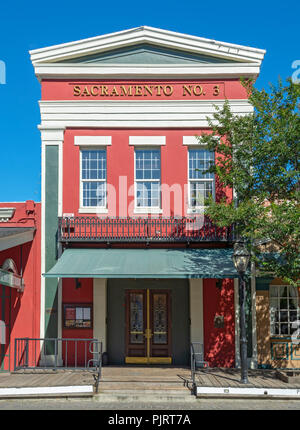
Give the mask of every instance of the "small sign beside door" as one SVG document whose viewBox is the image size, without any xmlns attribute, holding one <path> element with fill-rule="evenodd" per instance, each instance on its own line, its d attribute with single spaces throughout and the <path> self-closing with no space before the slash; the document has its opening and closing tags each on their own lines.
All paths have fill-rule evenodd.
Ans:
<svg viewBox="0 0 300 430">
<path fill-rule="evenodd" d="M 89 329 L 93 328 L 92 311 L 92 304 L 64 304 L 63 320 L 63 324 L 64 328 L 68 329 L 72 328 L 89 328 Z"/>
</svg>

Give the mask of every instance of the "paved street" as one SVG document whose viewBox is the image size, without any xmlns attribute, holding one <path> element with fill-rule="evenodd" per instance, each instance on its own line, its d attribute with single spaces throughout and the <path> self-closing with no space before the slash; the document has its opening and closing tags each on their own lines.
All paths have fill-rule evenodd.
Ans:
<svg viewBox="0 0 300 430">
<path fill-rule="evenodd" d="M 199 399 L 194 402 L 158 403 L 146 404 L 129 402 L 129 403 L 117 402 L 104 403 L 90 399 L 74 400 L 40 399 L 33 399 L 15 400 L 0 400 L 0 410 L 112 410 L 116 411 L 121 410 L 127 411 L 134 410 L 221 410 L 300 410 L 300 400 L 269 400 L 257 399 L 253 400 L 227 399 Z"/>
</svg>

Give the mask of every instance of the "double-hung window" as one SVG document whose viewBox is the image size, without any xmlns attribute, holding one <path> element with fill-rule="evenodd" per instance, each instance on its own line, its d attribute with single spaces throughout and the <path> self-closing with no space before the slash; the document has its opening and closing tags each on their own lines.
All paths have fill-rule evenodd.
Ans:
<svg viewBox="0 0 300 430">
<path fill-rule="evenodd" d="M 214 174 L 212 173 L 204 173 L 204 171 L 208 170 L 210 166 L 214 164 L 214 152 L 204 149 L 200 148 L 198 149 L 189 149 L 188 154 L 188 169 L 189 191 L 189 209 L 196 209 L 204 206 L 204 200 L 215 193 Z"/>
<path fill-rule="evenodd" d="M 81 149 L 81 208 L 106 208 L 106 149 Z"/>
<path fill-rule="evenodd" d="M 299 314 L 298 293 L 297 288 L 289 285 L 285 286 L 279 285 L 270 285 L 270 315 L 271 335 L 284 335 L 288 336 L 294 333 L 297 329 L 297 326 L 293 327 L 293 323 L 299 319 Z"/>
<path fill-rule="evenodd" d="M 161 169 L 160 150 L 156 149 L 135 149 L 135 203 L 136 209 L 140 211 L 159 210 L 160 208 Z"/>
</svg>

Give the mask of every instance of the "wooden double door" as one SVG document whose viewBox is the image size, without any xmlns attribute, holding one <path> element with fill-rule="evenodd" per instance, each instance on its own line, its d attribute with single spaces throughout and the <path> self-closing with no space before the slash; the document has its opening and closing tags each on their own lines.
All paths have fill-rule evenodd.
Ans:
<svg viewBox="0 0 300 430">
<path fill-rule="evenodd" d="M 125 363 L 150 364 L 169 364 L 172 362 L 171 351 L 171 290 L 141 289 L 139 290 L 126 290 L 126 350 Z"/>
</svg>

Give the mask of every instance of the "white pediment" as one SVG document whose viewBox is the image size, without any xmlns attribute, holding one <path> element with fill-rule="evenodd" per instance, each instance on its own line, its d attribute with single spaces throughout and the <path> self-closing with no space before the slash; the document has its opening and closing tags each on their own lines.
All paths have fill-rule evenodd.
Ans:
<svg viewBox="0 0 300 430">
<path fill-rule="evenodd" d="M 245 77 L 256 78 L 260 71 L 261 64 L 265 51 L 260 49 L 227 43 L 150 27 L 140 27 L 72 42 L 34 50 L 30 51 L 31 59 L 38 79 L 72 78 L 79 79 L 85 78 L 94 79 L 145 79 L 172 78 L 176 79 L 187 78 L 232 78 Z"/>
<path fill-rule="evenodd" d="M 131 29 L 81 40 L 34 50 L 30 51 L 31 59 L 33 64 L 44 63 L 60 63 L 71 59 L 73 64 L 76 63 L 77 58 L 79 63 L 81 58 L 137 45 L 147 44 L 153 46 L 180 51 L 190 54 L 209 56 L 220 60 L 237 62 L 254 63 L 260 64 L 265 54 L 265 50 L 223 42 L 160 29 L 146 26 Z"/>
</svg>

